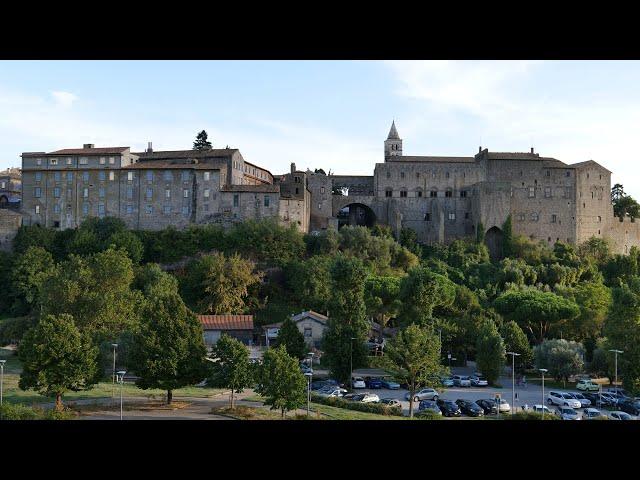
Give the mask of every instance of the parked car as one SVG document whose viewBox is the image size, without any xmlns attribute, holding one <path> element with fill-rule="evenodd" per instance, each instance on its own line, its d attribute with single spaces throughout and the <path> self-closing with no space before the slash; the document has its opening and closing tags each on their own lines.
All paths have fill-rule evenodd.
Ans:
<svg viewBox="0 0 640 480">
<path fill-rule="evenodd" d="M 632 416 L 625 412 L 621 411 L 614 411 L 609 414 L 609 418 L 613 419 L 614 420 L 635 420 Z"/>
<path fill-rule="evenodd" d="M 396 399 L 390 398 L 384 398 L 380 400 L 381 405 L 382 404 L 391 407 L 401 406 L 401 402 Z"/>
<path fill-rule="evenodd" d="M 365 383 L 367 386 L 367 388 L 376 389 L 381 389 L 382 387 L 382 380 L 379 378 L 367 378 L 366 380 L 365 378 Z"/>
<path fill-rule="evenodd" d="M 507 413 L 511 411 L 511 407 L 507 401 L 503 399 L 500 399 L 499 402 L 499 409 L 500 413 Z"/>
<path fill-rule="evenodd" d="M 619 410 L 634 416 L 640 415 L 640 399 L 627 399 L 618 403 Z"/>
<path fill-rule="evenodd" d="M 474 375 L 470 377 L 470 382 L 472 386 L 476 386 L 481 387 L 488 386 L 488 382 L 485 377 L 478 375 Z"/>
<path fill-rule="evenodd" d="M 377 394 L 367 393 L 369 392 L 361 394 L 354 398 L 354 401 L 364 403 L 379 403 L 380 399 L 378 395 Z"/>
<path fill-rule="evenodd" d="M 483 409 L 485 415 L 493 414 L 497 414 L 498 412 L 498 407 L 494 400 L 492 399 L 480 399 L 475 402 L 475 403 Z"/>
<path fill-rule="evenodd" d="M 603 398 L 607 400 L 610 406 L 617 406 L 619 401 L 618 397 L 614 394 L 610 392 L 602 392 L 601 394 L 601 398 Z"/>
<path fill-rule="evenodd" d="M 361 377 L 356 377 L 352 378 L 352 388 L 356 389 L 363 388 L 367 388 L 364 379 Z"/>
<path fill-rule="evenodd" d="M 450 377 L 441 377 L 440 381 L 443 387 L 452 387 L 454 386 L 454 382 L 452 378 Z"/>
<path fill-rule="evenodd" d="M 543 411 L 545 415 L 548 414 L 552 414 L 553 412 L 545 405 L 536 404 L 531 407 L 531 410 L 537 413 L 543 413 Z"/>
<path fill-rule="evenodd" d="M 474 417 L 484 416 L 484 409 L 475 403 L 469 400 L 459 399 L 454 402 L 458 405 L 462 413 Z"/>
<path fill-rule="evenodd" d="M 461 411 L 458 405 L 454 401 L 438 399 L 436 402 L 442 413 L 446 417 L 456 416 L 457 417 L 461 416 Z"/>
<path fill-rule="evenodd" d="M 598 393 L 589 392 L 585 392 L 583 395 L 593 403 L 591 404 L 597 407 L 609 406 L 613 406 L 611 399 L 611 397 L 607 396 L 606 397 Z"/>
<path fill-rule="evenodd" d="M 594 408 L 585 408 L 583 412 L 582 418 L 583 420 L 587 420 L 596 419 L 600 417 L 607 417 L 604 415 L 598 410 Z"/>
<path fill-rule="evenodd" d="M 424 400 L 419 403 L 418 409 L 419 411 L 430 410 L 442 416 L 442 412 L 439 407 L 436 401 L 430 400 Z"/>
<path fill-rule="evenodd" d="M 548 395 L 547 402 L 550 405 L 565 406 L 573 408 L 581 408 L 581 402 L 567 394 L 562 392 L 550 391 Z"/>
<path fill-rule="evenodd" d="M 327 386 L 326 381 L 313 381 L 311 384 L 311 389 L 312 391 L 316 391 L 321 389 L 326 386 Z"/>
<path fill-rule="evenodd" d="M 591 405 L 591 401 L 585 397 L 582 393 L 576 392 L 568 392 L 568 396 L 569 395 L 580 402 L 581 406 L 581 408 L 590 407 Z"/>
<path fill-rule="evenodd" d="M 577 411 L 570 407 L 564 406 L 560 406 L 557 411 L 557 413 L 563 421 L 564 420 L 580 420 L 579 416 Z"/>
<path fill-rule="evenodd" d="M 435 389 L 431 388 L 424 388 L 414 394 L 413 401 L 418 402 L 424 400 L 435 400 L 437 401 L 439 397 L 439 393 Z M 408 391 L 405 395 L 405 400 L 410 400 L 410 394 Z"/>
<path fill-rule="evenodd" d="M 600 386 L 589 379 L 582 379 L 577 383 L 576 387 L 578 390 L 589 391 L 599 391 L 600 387 Z"/>
<path fill-rule="evenodd" d="M 631 398 L 624 389 L 616 388 L 608 388 L 605 393 L 610 394 L 614 396 L 618 402 L 623 401 L 625 401 L 631 399 Z"/>
<path fill-rule="evenodd" d="M 400 388 L 400 384 L 390 379 L 382 379 L 381 382 L 382 387 L 388 389 L 394 390 L 398 390 Z"/>
<path fill-rule="evenodd" d="M 471 381 L 469 377 L 470 376 L 457 375 L 455 375 L 451 378 L 453 378 L 454 386 L 466 387 L 470 387 L 471 385 Z"/>
<path fill-rule="evenodd" d="M 343 397 L 347 392 L 347 390 L 339 387 L 332 387 L 327 389 L 323 389 L 317 394 L 324 397 Z"/>
</svg>

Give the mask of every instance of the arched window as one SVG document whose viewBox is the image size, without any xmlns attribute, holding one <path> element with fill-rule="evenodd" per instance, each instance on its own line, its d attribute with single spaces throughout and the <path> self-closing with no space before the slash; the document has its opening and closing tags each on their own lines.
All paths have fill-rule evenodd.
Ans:
<svg viewBox="0 0 640 480">
<path fill-rule="evenodd" d="M 385 197 L 389 198 L 392 197 L 392 190 L 391 188 L 387 188 L 385 191 Z"/>
<path fill-rule="evenodd" d="M 416 187 L 416 197 L 421 198 L 423 197 L 423 193 L 422 188 L 418 187 L 417 189 Z"/>
<path fill-rule="evenodd" d="M 407 197 L 407 191 L 403 189 L 403 190 L 400 191 L 400 197 L 405 198 Z"/>
</svg>

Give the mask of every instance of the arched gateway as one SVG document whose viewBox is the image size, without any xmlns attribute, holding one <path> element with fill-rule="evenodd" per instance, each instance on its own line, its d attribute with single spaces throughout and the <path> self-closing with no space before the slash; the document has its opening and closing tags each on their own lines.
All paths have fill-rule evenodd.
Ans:
<svg viewBox="0 0 640 480">
<path fill-rule="evenodd" d="M 504 257 L 503 245 L 503 233 L 501 229 L 495 226 L 487 231 L 485 235 L 485 243 L 488 247 L 491 260 L 498 260 Z"/>
</svg>

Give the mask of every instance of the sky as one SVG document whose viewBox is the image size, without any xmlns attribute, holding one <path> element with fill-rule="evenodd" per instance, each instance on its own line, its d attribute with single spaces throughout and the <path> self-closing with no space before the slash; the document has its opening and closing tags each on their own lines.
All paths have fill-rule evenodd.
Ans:
<svg viewBox="0 0 640 480">
<path fill-rule="evenodd" d="M 623 183 L 626 192 L 640 198 L 639 150 L 636 144 L 640 129 L 640 62 L 636 61 L 0 61 L 0 169 L 21 164 L 20 153 L 28 151 L 51 151 L 94 143 L 96 147 L 125 146 L 141 152 L 151 140 L 154 150 L 190 149 L 198 131 L 205 129 L 215 148 L 238 147 L 246 160 L 269 169 L 273 174 L 286 173 L 293 161 L 299 170 L 320 168 L 338 174 L 372 175 L 375 163 L 383 162 L 383 143 L 394 119 L 407 155 L 473 156 L 481 146 L 492 151 L 534 151 L 570 163 L 593 159 L 613 172 L 612 183 Z"/>
</svg>

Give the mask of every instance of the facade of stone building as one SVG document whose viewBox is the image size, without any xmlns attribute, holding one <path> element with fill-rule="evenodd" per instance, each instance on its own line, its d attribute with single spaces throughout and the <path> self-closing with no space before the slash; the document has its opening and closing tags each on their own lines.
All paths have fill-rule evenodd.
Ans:
<svg viewBox="0 0 640 480">
<path fill-rule="evenodd" d="M 0 251 L 10 251 L 12 248 L 12 244 L 13 240 L 17 234 L 18 230 L 22 224 L 22 215 L 18 212 L 12 209 L 0 209 Z"/>
<path fill-rule="evenodd" d="M 20 168 L 10 168 L 0 172 L 0 209 L 7 209 L 7 208 L 16 210 L 20 209 L 22 187 L 21 172 Z"/>
<path fill-rule="evenodd" d="M 192 224 L 214 223 L 226 226 L 249 219 L 258 220 L 268 218 L 279 219 L 285 224 L 294 224 L 301 231 L 308 231 L 308 205 L 310 194 L 306 186 L 306 173 L 298 172 L 295 178 L 286 173 L 281 182 L 275 183 L 273 175 L 267 170 L 245 161 L 237 149 L 216 149 L 204 151 L 153 151 L 150 144 L 146 152 L 132 153 L 128 147 L 98 148 L 86 143 L 82 149 L 69 149 L 52 152 L 29 152 L 23 154 L 23 179 L 25 200 L 22 207 L 26 225 L 40 225 L 55 228 L 75 228 L 90 216 L 99 217 L 112 216 L 122 218 L 131 229 L 155 230 L 169 227 L 184 228 Z M 297 194 L 290 195 L 289 182 L 300 182 Z"/>
<path fill-rule="evenodd" d="M 334 176 L 308 172 L 311 195 L 310 231 L 320 230 L 347 224 L 371 225 L 375 223 L 390 225 L 397 236 L 402 228 L 412 228 L 417 234 L 418 241 L 426 244 L 448 243 L 456 239 L 474 237 L 481 227 L 493 255 L 500 255 L 503 223 L 511 216 L 514 233 L 545 242 L 551 246 L 557 241 L 578 244 L 593 236 L 608 239 L 616 252 L 626 253 L 632 245 L 640 245 L 640 223 L 615 218 L 610 198 L 611 172 L 592 160 L 570 165 L 554 158 L 544 157 L 534 152 L 493 152 L 480 148 L 476 155 L 467 157 L 403 156 L 403 144 L 394 123 L 384 144 L 384 163 L 376 163 L 373 176 Z"/>
</svg>

